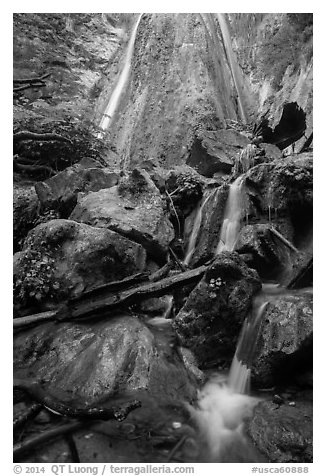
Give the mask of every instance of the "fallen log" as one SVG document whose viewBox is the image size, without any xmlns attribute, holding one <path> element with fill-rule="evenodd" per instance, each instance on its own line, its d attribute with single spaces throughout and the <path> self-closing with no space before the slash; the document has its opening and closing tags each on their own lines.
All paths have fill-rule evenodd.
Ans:
<svg viewBox="0 0 326 476">
<path fill-rule="evenodd" d="M 72 143 L 71 140 L 61 135 L 54 133 L 36 133 L 28 131 L 21 131 L 14 134 L 13 137 L 14 142 L 18 142 L 26 140 L 43 141 L 58 141 Z"/>
<path fill-rule="evenodd" d="M 13 458 L 15 462 L 17 459 L 26 453 L 41 445 L 46 443 L 61 435 L 67 434 L 80 429 L 85 426 L 85 422 L 76 421 L 78 422 L 72 422 L 62 425 L 58 426 L 55 428 L 47 430 L 36 436 L 30 438 L 14 445 L 13 452 Z M 90 423 L 88 421 L 88 426 Z"/>
<path fill-rule="evenodd" d="M 46 84 L 43 82 L 39 82 L 37 83 L 31 83 L 16 87 L 13 88 L 13 92 L 16 93 L 20 91 L 27 90 L 25 89 L 35 88 L 46 87 Z"/>
<path fill-rule="evenodd" d="M 128 415 L 132 411 L 141 406 L 141 402 L 137 400 L 130 401 L 123 404 L 118 407 L 107 408 L 101 407 L 97 407 L 79 408 L 73 407 L 56 399 L 52 396 L 45 392 L 38 382 L 34 381 L 28 381 L 21 379 L 14 379 L 13 384 L 15 389 L 19 389 L 25 391 L 31 398 L 45 407 L 45 408 L 53 413 L 66 417 L 75 418 L 86 420 L 103 420 L 105 421 L 114 419 L 118 421 L 123 421 Z"/>
<path fill-rule="evenodd" d="M 195 283 L 201 278 L 207 269 L 206 265 L 172 276 L 168 277 L 156 282 L 150 282 L 134 288 L 124 291 L 114 295 L 86 300 L 80 303 L 76 303 L 69 301 L 59 309 L 55 319 L 58 320 L 73 320 L 73 319 L 90 317 L 94 318 L 102 317 L 105 312 L 115 310 L 119 307 L 137 303 L 149 297 L 159 297 L 169 293 L 177 288 L 190 284 Z"/>
<path fill-rule="evenodd" d="M 97 288 L 81 295 L 80 297 L 69 300 L 56 310 L 48 311 L 13 319 L 13 324 L 14 330 L 34 324 L 37 324 L 52 320 L 69 320 L 87 317 L 101 317 L 101 314 L 107 311 L 116 310 L 118 307 L 138 303 L 149 297 L 158 297 L 169 293 L 180 287 L 197 282 L 207 270 L 207 264 L 200 267 L 155 281 L 155 274 L 143 284 L 112 294 L 114 286 L 119 287 L 123 282 L 126 283 L 141 277 L 142 273 L 140 273 L 124 280 L 104 285 L 102 289 Z M 161 272 L 167 272 L 170 268 L 167 263 L 161 270 Z M 105 290 L 111 294 L 103 296 Z"/>
<path fill-rule="evenodd" d="M 29 421 L 35 418 L 40 411 L 41 411 L 43 407 L 41 404 L 37 403 L 33 403 L 29 408 L 20 414 L 15 418 L 14 417 L 13 426 L 13 430 L 16 431 L 26 424 Z"/>
<path fill-rule="evenodd" d="M 271 233 L 275 235 L 278 239 L 290 249 L 295 252 L 298 253 L 299 253 L 298 249 L 294 247 L 294 245 L 287 240 L 284 236 L 273 227 L 271 227 L 270 230 Z"/>
<path fill-rule="evenodd" d="M 19 161 L 15 159 L 14 164 L 14 169 L 29 172 L 37 172 L 44 171 L 48 172 L 51 176 L 58 174 L 55 170 L 48 166 L 44 165 L 32 165 L 19 163 Z"/>
<path fill-rule="evenodd" d="M 13 319 L 13 328 L 16 329 L 31 325 L 32 324 L 45 322 L 49 320 L 53 320 L 56 315 L 58 311 L 56 310 L 50 310 L 52 311 L 48 311 L 36 314 Z"/>
<path fill-rule="evenodd" d="M 13 83 L 16 84 L 26 84 L 36 82 L 40 82 L 42 81 L 51 75 L 51 73 L 47 73 L 39 77 L 33 78 L 15 79 L 13 79 Z"/>
<path fill-rule="evenodd" d="M 114 281 L 97 287 L 89 291 L 85 292 L 79 296 L 71 299 L 69 302 L 74 303 L 78 303 L 93 297 L 105 294 L 106 295 L 110 293 L 114 293 L 123 290 L 125 290 L 135 285 L 145 281 L 149 281 L 150 273 L 138 273 L 118 281 Z"/>
<path fill-rule="evenodd" d="M 149 280 L 153 282 L 158 281 L 166 277 L 168 277 L 167 276 L 173 267 L 173 263 L 170 259 L 165 265 L 149 276 Z"/>
</svg>

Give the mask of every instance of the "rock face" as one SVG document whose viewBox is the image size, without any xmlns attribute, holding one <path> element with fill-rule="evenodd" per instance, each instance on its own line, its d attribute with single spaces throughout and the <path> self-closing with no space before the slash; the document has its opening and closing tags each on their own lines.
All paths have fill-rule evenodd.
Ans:
<svg viewBox="0 0 326 476">
<path fill-rule="evenodd" d="M 100 191 L 98 190 L 109 188 L 118 184 L 119 180 L 118 174 L 106 168 L 86 168 L 80 164 L 76 164 L 55 175 L 55 176 L 43 182 L 36 182 L 35 189 L 39 199 L 44 209 L 54 209 L 59 211 L 62 218 L 67 218 L 70 214 L 77 203 L 77 196 L 79 192 Z"/>
<path fill-rule="evenodd" d="M 242 134 L 232 129 L 225 130 L 221 129 L 216 131 L 201 131 L 196 137 L 192 146 L 190 154 L 187 160 L 187 164 L 193 167 L 202 175 L 212 178 L 215 173 L 224 174 L 229 174 L 231 171 L 234 164 L 234 160 L 239 151 L 249 144 L 249 139 Z"/>
<path fill-rule="evenodd" d="M 291 264 L 291 255 L 297 254 L 284 245 L 271 231 L 272 225 L 270 224 L 256 224 L 254 225 L 246 225 L 241 229 L 235 250 L 241 254 L 251 254 L 251 259 L 247 262 L 259 272 L 260 276 L 267 278 L 276 277 Z"/>
<path fill-rule="evenodd" d="M 35 221 L 37 218 L 39 210 L 39 201 L 33 186 L 24 186 L 15 184 L 13 190 L 13 229 L 14 247 L 14 251 L 21 249 L 23 240 L 27 234 L 34 226 Z"/>
<path fill-rule="evenodd" d="M 313 166 L 311 153 L 306 153 L 289 156 L 283 159 L 261 164 L 254 167 L 246 174 L 246 184 L 251 190 L 257 214 L 268 218 L 269 212 L 273 211 L 277 213 L 272 213 L 272 220 L 279 224 L 281 230 L 287 238 L 291 240 L 298 235 L 302 234 L 306 229 L 311 227 L 312 219 L 313 191 Z"/>
<path fill-rule="evenodd" d="M 259 337 L 255 354 L 253 359 L 252 374 L 253 381 L 257 386 L 264 387 L 272 386 L 278 383 L 293 377 L 295 373 L 312 367 L 312 336 L 313 328 L 312 295 L 310 292 L 301 293 L 301 295 L 291 295 L 281 296 L 269 303 L 263 315 L 261 333 Z"/>
<path fill-rule="evenodd" d="M 250 307 L 253 294 L 259 290 L 262 285 L 256 272 L 248 267 L 237 253 L 224 252 L 220 254 L 209 268 L 200 282 L 190 294 L 185 304 L 173 321 L 173 325 L 182 344 L 192 350 L 202 366 L 206 364 L 219 362 L 222 358 L 230 359 L 234 352 L 241 325 Z"/>
<path fill-rule="evenodd" d="M 42 385 L 47 392 L 60 400 L 82 406 L 92 405 L 99 400 L 103 401 L 115 395 L 122 396 L 127 393 L 147 389 L 156 397 L 180 399 L 180 395 L 188 399 L 195 398 L 194 388 L 189 379 L 186 370 L 177 357 L 165 358 L 156 347 L 154 337 L 147 327 L 135 317 L 125 316 L 109 317 L 101 322 L 92 325 L 67 323 L 61 324 L 48 323 L 23 332 L 16 336 L 14 344 L 14 353 L 15 375 L 20 378 L 42 380 Z"/>
<path fill-rule="evenodd" d="M 234 87 L 223 45 L 218 30 L 218 22 L 215 14 L 143 14 L 138 28 L 133 57 L 130 83 L 120 104 L 116 122 L 112 126 L 112 137 L 118 151 L 123 156 L 127 156 L 126 164 L 130 160 L 131 165 L 138 164 L 145 157 L 156 157 L 166 168 L 185 162 L 196 131 L 200 127 L 213 130 L 220 129 L 226 126 L 225 119 L 236 119 L 240 117 L 234 95 Z"/>
<path fill-rule="evenodd" d="M 17 257 L 14 271 L 15 285 L 15 299 L 18 304 L 38 303 L 55 302 L 78 295 L 85 290 L 114 280 L 123 278 L 144 269 L 146 260 L 146 252 L 140 245 L 127 239 L 116 233 L 105 229 L 92 227 L 69 220 L 57 219 L 38 226 L 30 232 L 25 242 L 23 250 Z"/>
<path fill-rule="evenodd" d="M 294 406 L 289 406 L 288 404 L 280 405 L 270 402 L 261 402 L 255 407 L 253 417 L 247 424 L 247 432 L 257 448 L 268 457 L 269 462 L 284 463 L 312 463 L 312 430 L 313 416 L 312 412 L 313 408 L 312 401 L 296 401 Z"/>
<path fill-rule="evenodd" d="M 78 222 L 85 223 L 98 227 L 111 229 L 128 238 L 141 244 L 153 257 L 162 258 L 166 254 L 168 247 L 174 236 L 173 228 L 165 214 L 165 204 L 157 188 L 144 170 L 134 169 L 129 176 L 125 177 L 118 186 L 90 193 L 79 201 L 69 218 Z"/>
<path fill-rule="evenodd" d="M 228 199 L 229 187 L 225 184 L 216 189 L 207 189 L 201 203 L 198 206 L 190 216 L 186 218 L 185 227 L 185 241 L 189 242 L 190 237 L 194 227 L 195 220 L 198 219 L 198 213 L 201 213 L 201 222 L 199 232 L 197 237 L 195 249 L 190 261 L 190 265 L 193 267 L 204 263 L 214 257 L 219 240 L 220 232 L 223 222 L 225 206 Z M 198 209 L 200 205 L 201 210 Z"/>
</svg>

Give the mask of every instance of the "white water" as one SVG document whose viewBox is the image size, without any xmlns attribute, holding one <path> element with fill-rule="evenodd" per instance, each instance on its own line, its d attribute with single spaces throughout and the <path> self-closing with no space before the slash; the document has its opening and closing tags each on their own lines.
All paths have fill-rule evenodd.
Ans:
<svg viewBox="0 0 326 476">
<path fill-rule="evenodd" d="M 231 184 L 225 210 L 225 216 L 220 235 L 220 239 L 215 253 L 218 254 L 224 251 L 233 251 L 237 241 L 240 229 L 243 210 L 243 196 L 242 192 L 243 176 L 240 176 Z"/>
<path fill-rule="evenodd" d="M 123 91 L 128 81 L 131 66 L 131 62 L 133 54 L 135 41 L 138 27 L 143 14 L 140 14 L 134 27 L 128 44 L 124 65 L 115 88 L 111 96 L 108 104 L 102 117 L 99 127 L 104 131 L 108 130 L 110 124 L 117 108 Z"/>
<path fill-rule="evenodd" d="M 235 458 L 242 458 L 247 451 L 247 445 L 242 430 L 243 419 L 250 415 L 254 406 L 258 403 L 259 399 L 243 394 L 249 391 L 250 377 L 250 367 L 258 336 L 263 313 L 267 306 L 267 302 L 260 303 L 258 298 L 253 314 L 246 319 L 242 329 L 227 381 L 223 382 L 219 376 L 212 377 L 198 394 L 198 408 L 188 406 L 188 408 L 200 432 L 200 438 L 207 449 L 204 456 L 208 461 L 217 462 L 221 460 L 223 453 L 228 452 L 232 448 L 237 448 L 235 452 Z"/>
<path fill-rule="evenodd" d="M 244 394 L 242 393 L 249 393 L 250 383 L 251 365 L 256 346 L 257 339 L 259 335 L 259 331 L 262 317 L 268 303 L 269 302 L 264 301 L 253 314 L 248 316 L 243 324 L 241 332 L 234 357 L 231 366 L 228 379 L 228 387 L 236 393 Z"/>
<path fill-rule="evenodd" d="M 197 206 L 195 212 L 195 217 L 191 234 L 189 238 L 188 244 L 184 260 L 184 264 L 188 265 L 191 259 L 196 247 L 196 245 L 200 230 L 202 221 L 202 215 L 203 209 L 205 205 L 209 199 L 216 190 L 215 189 L 211 190 L 209 189 L 204 192 L 203 197 Z"/>
<path fill-rule="evenodd" d="M 239 69 L 232 47 L 231 39 L 228 26 L 223 13 L 217 13 L 217 16 L 221 30 L 224 44 L 228 59 L 234 83 L 237 93 L 238 102 L 241 118 L 244 123 L 246 123 L 247 119 L 243 102 L 243 96 L 241 86 L 241 81 Z"/>
</svg>

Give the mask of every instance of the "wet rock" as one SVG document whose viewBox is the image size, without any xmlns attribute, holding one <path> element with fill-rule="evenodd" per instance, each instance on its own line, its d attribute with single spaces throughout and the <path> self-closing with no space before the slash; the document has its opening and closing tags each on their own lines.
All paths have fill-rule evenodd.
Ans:
<svg viewBox="0 0 326 476">
<path fill-rule="evenodd" d="M 191 267 L 197 266 L 202 264 L 214 257 L 219 240 L 221 227 L 223 223 L 225 207 L 228 197 L 229 187 L 225 184 L 216 189 L 207 190 L 202 201 L 202 210 L 201 223 L 194 252 L 189 263 Z M 192 214 L 188 217 L 185 223 L 185 241 L 189 242 L 190 236 L 192 232 L 198 211 L 197 207 Z"/>
<path fill-rule="evenodd" d="M 77 196 L 79 192 L 100 191 L 98 190 L 109 188 L 118 184 L 119 180 L 119 175 L 107 168 L 101 168 L 87 167 L 87 162 L 83 164 L 77 164 L 66 169 L 45 181 L 36 183 L 35 189 L 39 199 L 44 209 L 54 209 L 59 211 L 62 218 L 67 218 L 77 204 Z"/>
<path fill-rule="evenodd" d="M 159 161 L 152 158 L 150 158 L 145 160 L 140 163 L 139 168 L 144 169 L 149 175 L 151 179 L 154 183 L 161 193 L 165 191 L 166 181 L 168 175 L 168 171 L 160 166 Z"/>
<path fill-rule="evenodd" d="M 285 270 L 291 265 L 292 255 L 296 255 L 295 251 L 291 250 L 271 232 L 272 224 L 255 224 L 253 225 L 246 225 L 241 229 L 235 250 L 241 254 L 251 254 L 251 260 L 246 262 L 252 267 L 256 269 L 262 277 L 266 278 L 275 276 L 279 276 L 283 269 Z"/>
<path fill-rule="evenodd" d="M 259 145 L 259 149 L 264 152 L 263 153 L 261 159 L 262 162 L 277 160 L 281 159 L 282 157 L 282 153 L 281 151 L 276 145 L 267 143 L 260 143 Z"/>
<path fill-rule="evenodd" d="M 35 186 L 14 184 L 13 191 L 13 229 L 14 251 L 18 251 L 22 247 L 24 238 L 25 238 L 30 230 L 35 226 L 35 222 L 38 216 L 40 204 L 34 188 Z"/>
<path fill-rule="evenodd" d="M 252 380 L 255 385 L 261 387 L 269 387 L 281 382 L 286 381 L 305 371 L 312 366 L 312 339 L 313 325 L 312 296 L 311 292 L 301 292 L 301 294 L 287 295 L 275 298 L 269 303 L 264 312 L 262 319 L 261 333 L 258 339 L 257 346 L 253 360 L 252 371 Z"/>
<path fill-rule="evenodd" d="M 313 285 L 313 263 L 312 250 L 306 250 L 306 253 L 301 253 L 294 262 L 292 267 L 289 273 L 285 276 L 282 284 L 291 289 L 297 289 L 301 288 L 310 287 Z"/>
<path fill-rule="evenodd" d="M 188 347 L 193 351 L 201 366 L 211 363 L 219 363 L 224 359 L 231 359 L 234 352 L 239 332 L 243 321 L 250 307 L 253 294 L 259 290 L 261 285 L 258 275 L 255 271 L 249 268 L 237 253 L 224 252 L 218 255 L 205 274 L 203 278 L 190 294 L 186 302 L 174 320 L 173 325 L 182 345 Z"/>
<path fill-rule="evenodd" d="M 273 222 L 277 223 L 281 231 L 288 239 L 293 240 L 296 236 L 301 234 L 311 227 L 312 219 L 313 193 L 313 165 L 311 152 L 310 153 L 296 154 L 270 162 L 258 165 L 249 170 L 246 175 L 246 184 L 251 191 L 251 197 L 256 209 L 256 214 L 258 218 L 265 217 L 265 219 L 271 218 Z"/>
<path fill-rule="evenodd" d="M 203 177 L 199 174 L 191 167 L 185 165 L 181 166 L 177 166 L 173 169 L 169 171 L 166 182 L 167 190 L 171 196 L 175 209 L 179 216 L 179 217 L 183 219 L 188 216 L 203 195 L 203 190 L 205 181 Z"/>
<path fill-rule="evenodd" d="M 242 148 L 249 144 L 249 139 L 244 135 L 232 129 L 225 129 L 227 130 L 207 131 L 201 131 L 196 137 L 187 160 L 187 164 L 193 167 L 202 175 L 208 177 L 212 177 L 216 173 L 226 174 L 230 173 L 234 164 L 234 160 L 236 156 Z"/>
<path fill-rule="evenodd" d="M 118 186 L 90 193 L 79 200 L 77 205 L 69 218 L 78 222 L 85 223 L 98 227 L 110 229 L 140 244 L 154 257 L 158 259 L 163 259 L 174 236 L 173 228 L 166 215 L 164 202 L 157 188 L 145 170 L 134 169 L 128 176 L 124 177 Z"/>
<path fill-rule="evenodd" d="M 312 424 L 313 420 L 312 409 L 312 401 L 303 400 L 296 402 L 296 406 L 282 405 L 267 401 L 259 403 L 255 408 L 253 416 L 246 424 L 247 433 L 253 441 L 255 445 L 262 453 L 268 457 L 269 462 L 282 463 L 308 463 L 312 462 Z"/>
<path fill-rule="evenodd" d="M 157 349 L 154 337 L 147 327 L 135 317 L 121 315 L 116 317 L 108 316 L 103 321 L 91 324 L 62 323 L 62 324 L 48 323 L 20 333 L 14 339 L 14 359 L 15 375 L 20 378 L 36 379 L 41 382 L 44 389 L 54 397 L 61 401 L 70 402 L 80 406 L 92 405 L 99 400 L 103 401 L 116 395 L 121 396 L 140 390 L 148 390 L 150 394 L 162 398 L 179 400 L 181 396 L 188 399 L 194 397 L 195 391 L 187 372 L 178 358 L 172 356 L 166 357 Z"/>
<path fill-rule="evenodd" d="M 21 304 L 54 302 L 78 295 L 84 291 L 96 286 L 115 280 L 123 278 L 144 269 L 146 258 L 146 252 L 141 246 L 110 230 L 98 228 L 68 220 L 53 220 L 38 226 L 30 232 L 25 242 L 23 251 L 19 253 L 15 260 L 14 278 L 15 282 L 15 302 Z"/>
</svg>

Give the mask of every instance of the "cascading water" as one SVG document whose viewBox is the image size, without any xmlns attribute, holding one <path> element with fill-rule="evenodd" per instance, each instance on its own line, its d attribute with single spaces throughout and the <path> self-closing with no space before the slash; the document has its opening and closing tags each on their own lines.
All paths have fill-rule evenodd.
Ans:
<svg viewBox="0 0 326 476">
<path fill-rule="evenodd" d="M 214 190 L 209 189 L 205 191 L 203 196 L 201 200 L 198 204 L 195 210 L 194 214 L 195 216 L 192 231 L 190 235 L 186 252 L 184 260 L 184 264 L 188 265 L 192 257 L 195 250 L 198 237 L 202 221 L 202 215 L 203 209 L 205 205 L 211 196 L 215 192 L 215 188 Z"/>
<path fill-rule="evenodd" d="M 257 456 L 252 454 L 249 450 L 248 444 L 242 431 L 244 418 L 250 415 L 253 408 L 260 400 L 244 393 L 249 391 L 250 375 L 250 368 L 260 330 L 260 326 L 264 312 L 268 303 L 259 296 L 255 301 L 252 312 L 244 322 L 236 350 L 227 380 L 222 380 L 218 375 L 212 378 L 208 382 L 198 394 L 198 408 L 187 407 L 200 432 L 200 437 L 204 444 L 203 456 L 207 461 L 221 462 L 233 448 L 232 457 L 237 461 L 254 461 Z"/>
<path fill-rule="evenodd" d="M 241 220 L 243 212 L 243 199 L 242 195 L 244 177 L 241 175 L 231 184 L 225 210 L 225 216 L 220 235 L 220 239 L 216 251 L 216 255 L 224 251 L 233 251 L 236 244 L 241 224 Z"/>
<path fill-rule="evenodd" d="M 259 306 L 257 311 L 247 317 L 243 325 L 234 357 L 231 366 L 228 379 L 228 385 L 230 389 L 237 393 L 243 394 L 249 392 L 250 380 L 250 375 L 251 371 L 250 368 L 255 350 L 256 346 L 256 342 L 259 335 L 260 324 L 262 320 L 262 316 L 267 306 L 268 302 L 264 302 Z"/>
<path fill-rule="evenodd" d="M 242 82 L 239 69 L 232 47 L 231 38 L 228 26 L 223 13 L 217 13 L 217 16 L 221 30 L 223 40 L 231 71 L 232 76 L 237 93 L 237 97 L 238 101 L 239 109 L 242 121 L 246 124 L 247 120 L 244 105 L 243 95 L 241 86 L 241 82 Z"/>
<path fill-rule="evenodd" d="M 131 66 L 131 62 L 133 54 L 135 41 L 139 24 L 143 14 L 140 14 L 133 29 L 128 45 L 127 49 L 126 54 L 124 65 L 115 88 L 111 96 L 108 104 L 102 117 L 99 127 L 104 131 L 108 130 L 110 124 L 117 108 L 123 91 L 128 81 Z"/>
</svg>

